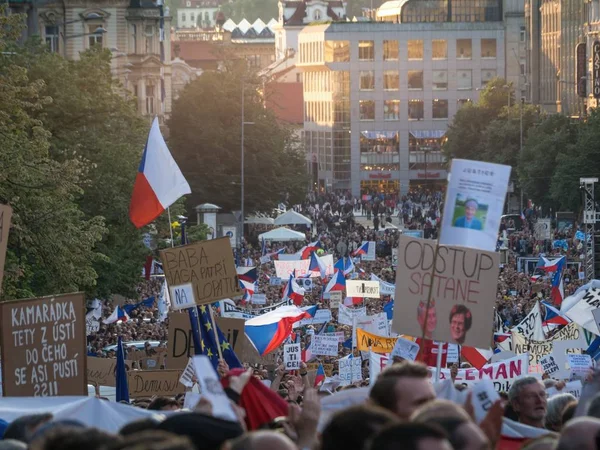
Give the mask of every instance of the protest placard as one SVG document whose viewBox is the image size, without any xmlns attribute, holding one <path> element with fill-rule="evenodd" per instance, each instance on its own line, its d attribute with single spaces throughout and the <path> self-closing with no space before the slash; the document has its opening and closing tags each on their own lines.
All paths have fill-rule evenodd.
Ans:
<svg viewBox="0 0 600 450">
<path fill-rule="evenodd" d="M 561 313 L 565 315 L 570 319 L 583 327 L 589 331 L 596 334 L 600 334 L 600 330 L 592 312 L 600 307 L 600 288 L 596 287 L 592 282 L 577 289 L 575 293 L 566 298 L 561 305 Z"/>
<path fill-rule="evenodd" d="M 86 341 L 85 301 L 83 293 L 75 293 L 32 299 L 11 301 L 0 304 L 2 321 L 0 334 L 1 360 L 3 372 L 3 392 L 6 397 L 40 396 L 87 395 L 86 372 L 87 356 Z"/>
<path fill-rule="evenodd" d="M 234 297 L 241 294 L 231 247 L 227 237 L 194 243 L 186 246 L 163 249 L 160 254 L 166 279 L 170 290 L 172 308 L 176 310 L 209 303 L 226 298 Z"/>
<path fill-rule="evenodd" d="M 534 225 L 534 232 L 536 239 L 541 241 L 546 240 L 551 240 L 551 219 L 546 219 L 538 218 L 536 223 Z"/>
<path fill-rule="evenodd" d="M 380 283 L 376 281 L 350 280 L 346 280 L 346 293 L 347 297 L 372 298 L 380 298 Z"/>
<path fill-rule="evenodd" d="M 361 260 L 364 261 L 375 261 L 376 259 L 376 242 L 374 241 L 368 241 L 367 253 L 361 255 Z M 361 242 L 361 246 L 365 244 L 367 242 L 365 241 Z"/>
<path fill-rule="evenodd" d="M 585 379 L 589 373 L 592 366 L 592 361 L 590 355 L 578 354 L 568 354 L 567 357 L 568 364 L 569 364 L 571 379 Z"/>
<path fill-rule="evenodd" d="M 262 294 L 256 293 L 252 295 L 251 299 L 251 303 L 254 304 L 266 304 L 266 294 Z"/>
<path fill-rule="evenodd" d="M 489 299 L 495 298 L 499 268 L 499 254 L 470 248 L 439 245 L 434 277 L 432 278 L 435 250 L 435 241 L 412 238 L 400 235 L 399 255 L 392 329 L 397 333 L 420 337 L 425 331 L 425 338 L 481 348 L 488 348 L 492 340 L 494 317 L 494 302 Z M 427 304 L 430 287 L 432 285 L 432 297 L 430 307 L 427 312 Z"/>
<path fill-rule="evenodd" d="M 181 370 L 148 370 L 144 371 L 130 371 L 128 374 L 128 380 L 129 394 L 131 398 L 150 398 L 156 396 L 175 396 L 185 392 L 185 386 L 179 382 L 182 372 Z"/>
<path fill-rule="evenodd" d="M 0 293 L 2 290 L 2 286 L 6 253 L 8 240 L 9 231 L 11 226 L 12 208 L 8 205 L 0 204 Z"/>
<path fill-rule="evenodd" d="M 338 352 L 339 340 L 337 336 L 315 335 L 312 338 L 312 343 L 311 350 L 313 355 L 330 356 L 337 356 Z"/>
<path fill-rule="evenodd" d="M 299 370 L 301 361 L 301 347 L 299 342 L 294 344 L 290 344 L 284 345 L 284 366 L 286 371 Z"/>
<path fill-rule="evenodd" d="M 185 386 L 185 387 L 190 388 L 194 385 L 196 379 L 195 374 L 195 369 L 192 358 L 190 358 L 185 368 L 180 377 L 179 382 Z"/>
<path fill-rule="evenodd" d="M 500 224 L 511 170 L 510 166 L 467 160 L 453 159 L 449 179 L 444 207 L 440 244 L 444 245 L 470 247 L 490 252 L 495 252 Z M 402 258 L 399 252 L 399 265 Z"/>
<path fill-rule="evenodd" d="M 549 376 L 554 376 L 560 369 L 556 362 L 554 357 L 551 355 L 547 355 L 539 359 L 542 367 L 543 372 Z"/>
<path fill-rule="evenodd" d="M 540 306 L 537 300 L 535 305 L 526 317 L 517 325 L 511 329 L 511 331 L 520 333 L 524 338 L 531 340 L 541 341 L 545 339 L 545 336 L 542 325 L 542 320 Z"/>
<path fill-rule="evenodd" d="M 332 321 L 332 315 L 331 310 L 327 309 L 320 309 L 316 311 L 314 318 L 304 319 L 294 324 L 294 327 L 310 325 L 321 324 L 327 323 Z"/>
<path fill-rule="evenodd" d="M 269 280 L 269 284 L 272 286 L 278 286 L 282 284 L 282 280 L 280 277 L 276 277 L 272 276 Z"/>
<path fill-rule="evenodd" d="M 100 323 L 98 319 L 95 318 L 90 316 L 90 317 L 86 316 L 86 336 L 88 336 L 99 331 L 100 327 Z"/>
<path fill-rule="evenodd" d="M 339 332 L 323 333 L 320 335 L 329 336 L 336 336 L 336 339 L 337 337 L 339 343 L 343 343 L 345 340 L 345 333 L 342 331 Z"/>
<path fill-rule="evenodd" d="M 473 406 L 475 422 L 479 424 L 483 421 L 491 407 L 500 397 L 494 386 L 493 382 L 489 379 L 482 379 L 472 387 L 471 402 Z"/>
<path fill-rule="evenodd" d="M 172 312 L 168 314 L 169 325 L 168 330 L 167 355 L 167 367 L 170 369 L 179 369 L 183 370 L 186 366 L 189 358 L 194 355 L 194 346 L 189 315 L 186 313 L 176 312 Z"/>
<path fill-rule="evenodd" d="M 379 282 L 380 290 L 380 295 L 383 296 L 389 295 L 393 296 L 395 293 L 395 285 L 391 283 L 389 283 L 381 279 L 374 274 L 371 274 L 371 280 Z M 394 249 L 396 252 L 397 254 L 397 249 Z"/>
<path fill-rule="evenodd" d="M 280 258 L 279 260 L 275 260 L 274 264 L 276 272 L 276 276 L 284 280 L 288 280 L 291 274 L 294 272 L 297 278 L 306 276 L 315 277 L 320 277 L 320 272 L 313 272 L 309 270 L 310 264 L 310 259 L 300 260 L 283 260 Z M 326 268 L 326 276 L 330 276 L 334 274 L 334 264 L 332 255 L 324 255 L 319 258 Z"/>
<path fill-rule="evenodd" d="M 115 375 L 117 359 L 109 358 L 87 357 L 87 384 L 90 384 L 100 386 L 107 386 L 114 387 L 116 384 Z M 131 370 L 132 365 L 132 361 L 126 359 L 125 366 L 127 371 Z"/>
<path fill-rule="evenodd" d="M 339 370 L 340 384 L 343 386 L 362 380 L 362 359 L 359 357 L 346 357 L 338 360 Z"/>
<path fill-rule="evenodd" d="M 447 354 L 447 358 L 446 360 L 447 364 L 460 362 L 459 361 L 459 346 L 456 344 L 448 344 Z"/>
<path fill-rule="evenodd" d="M 557 394 L 570 393 L 578 399 L 580 398 L 583 386 L 581 380 L 576 380 L 567 382 L 561 391 L 558 390 L 554 387 L 546 388 L 546 392 L 549 398 Z"/>
<path fill-rule="evenodd" d="M 312 291 L 313 287 L 313 279 L 311 278 L 296 278 L 295 280 L 299 287 L 300 287 L 304 289 L 308 292 Z"/>
<path fill-rule="evenodd" d="M 353 326 L 353 317 L 359 318 L 360 317 L 366 316 L 366 307 L 352 308 L 347 307 L 342 304 L 339 305 L 338 320 L 339 325 L 340 324 Z"/>
<path fill-rule="evenodd" d="M 342 291 L 333 291 L 329 292 L 329 304 L 331 309 L 338 309 L 340 304 L 342 300 Z"/>
<path fill-rule="evenodd" d="M 397 340 L 397 338 L 390 338 L 376 335 L 365 331 L 359 328 L 356 329 L 357 343 L 357 348 L 361 351 L 371 351 L 382 354 L 389 353 L 393 350 Z"/>
<path fill-rule="evenodd" d="M 399 337 L 396 342 L 390 354 L 390 358 L 398 357 L 402 358 L 406 360 L 410 360 L 414 361 L 418 355 L 419 349 L 419 345 L 412 341 Z"/>
</svg>

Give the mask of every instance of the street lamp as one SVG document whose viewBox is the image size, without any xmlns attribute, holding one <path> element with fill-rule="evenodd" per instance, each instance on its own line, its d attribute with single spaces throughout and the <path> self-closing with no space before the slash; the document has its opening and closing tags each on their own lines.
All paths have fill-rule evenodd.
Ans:
<svg viewBox="0 0 600 450">
<path fill-rule="evenodd" d="M 242 89 L 241 98 L 241 231 L 239 239 L 239 248 L 241 253 L 245 219 L 245 176 L 244 178 L 245 160 L 244 144 L 245 136 L 245 125 L 254 125 L 254 122 L 245 122 L 245 85 L 244 80 L 242 77 L 241 85 Z"/>
</svg>

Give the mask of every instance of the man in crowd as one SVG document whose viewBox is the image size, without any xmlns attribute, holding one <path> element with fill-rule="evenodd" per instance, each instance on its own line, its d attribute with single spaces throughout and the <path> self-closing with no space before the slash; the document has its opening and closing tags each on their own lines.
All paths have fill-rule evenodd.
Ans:
<svg viewBox="0 0 600 450">
<path fill-rule="evenodd" d="M 518 417 L 519 422 L 537 428 L 544 428 L 544 421 L 547 409 L 547 394 L 543 384 L 535 377 L 530 376 L 517 379 L 511 386 L 508 394 L 508 398 L 511 405 Z"/>
</svg>

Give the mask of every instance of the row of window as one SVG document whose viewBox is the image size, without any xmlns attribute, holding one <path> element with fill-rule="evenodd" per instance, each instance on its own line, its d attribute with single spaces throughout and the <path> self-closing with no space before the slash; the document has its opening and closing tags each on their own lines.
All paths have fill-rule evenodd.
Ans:
<svg viewBox="0 0 600 450">
<path fill-rule="evenodd" d="M 389 91 L 395 91 L 399 90 L 400 86 L 399 72 L 395 70 L 383 70 L 383 89 Z M 432 90 L 448 90 L 448 70 L 433 70 L 432 75 L 431 86 Z M 472 70 L 458 70 L 454 71 L 456 75 L 456 88 L 459 90 L 469 90 L 473 88 L 472 81 Z M 411 70 L 407 72 L 408 90 L 423 90 L 424 86 L 424 72 L 421 70 Z M 360 71 L 360 76 L 359 89 L 362 91 L 370 91 L 375 90 L 376 86 L 375 79 L 375 71 L 370 70 L 368 71 Z M 481 70 L 481 83 L 483 87 L 496 76 L 496 71 L 492 69 Z"/>
<path fill-rule="evenodd" d="M 331 41 L 300 43 L 300 63 L 323 61 L 323 56 L 325 62 L 350 62 L 350 41 Z M 377 48 L 374 40 L 359 40 L 358 45 L 358 61 L 375 61 Z M 396 61 L 401 59 L 398 40 L 384 40 L 381 48 L 383 61 Z M 446 60 L 448 56 L 448 41 L 443 39 L 433 39 L 431 43 L 431 59 L 436 60 Z M 473 56 L 473 44 L 472 39 L 456 39 L 456 59 L 470 60 Z M 423 40 L 408 40 L 406 59 L 411 60 L 423 60 L 425 55 Z M 495 38 L 485 38 L 480 40 L 480 57 L 492 59 L 497 58 L 497 43 Z"/>
<path fill-rule="evenodd" d="M 322 101 L 305 101 L 304 118 L 305 122 L 322 123 L 348 123 L 350 113 L 346 105 Z M 384 100 L 379 107 L 383 107 L 383 117 L 384 121 L 396 121 L 400 120 L 401 113 L 400 108 L 401 100 Z M 360 121 L 374 121 L 376 116 L 376 111 L 378 102 L 374 100 L 359 100 L 359 117 Z M 431 117 L 434 119 L 449 119 L 449 101 L 446 99 L 433 99 L 431 103 Z M 412 99 L 408 101 L 408 120 L 424 120 L 425 104 L 424 100 L 416 99 Z M 459 108 L 464 105 L 472 101 L 469 99 L 459 99 L 457 102 Z"/>
<path fill-rule="evenodd" d="M 197 16 L 196 17 L 194 13 L 190 13 L 190 21 L 195 23 L 196 20 L 200 21 L 204 20 L 205 22 L 210 22 L 210 14 L 207 10 L 204 13 L 204 19 L 202 17 L 202 12 L 199 12 Z M 181 20 L 182 22 L 186 22 L 187 17 L 185 12 L 181 14 Z M 217 11 L 212 12 L 212 21 L 216 20 Z"/>
</svg>

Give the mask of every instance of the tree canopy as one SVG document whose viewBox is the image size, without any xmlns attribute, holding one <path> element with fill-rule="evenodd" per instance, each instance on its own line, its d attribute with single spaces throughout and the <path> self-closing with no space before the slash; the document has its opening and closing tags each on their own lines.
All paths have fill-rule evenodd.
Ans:
<svg viewBox="0 0 600 450">
<path fill-rule="evenodd" d="M 291 130 L 278 122 L 270 111 L 264 108 L 260 91 L 261 85 L 256 78 L 237 67 L 220 72 L 207 72 L 186 86 L 178 99 L 174 102 L 172 114 L 169 122 L 170 135 L 169 146 L 192 189 L 188 207 L 208 202 L 218 205 L 225 211 L 239 210 L 241 202 L 241 113 L 242 79 L 244 79 L 244 100 L 245 106 L 244 121 L 252 123 L 245 126 L 244 152 L 245 158 L 245 212 L 269 211 L 289 193 L 291 202 L 303 198 L 308 184 L 304 157 L 296 148 Z"/>
</svg>

